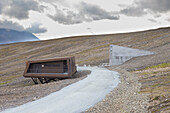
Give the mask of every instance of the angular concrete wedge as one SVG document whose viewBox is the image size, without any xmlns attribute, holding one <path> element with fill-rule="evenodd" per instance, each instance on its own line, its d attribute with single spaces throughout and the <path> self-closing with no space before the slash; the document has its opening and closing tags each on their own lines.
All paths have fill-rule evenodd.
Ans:
<svg viewBox="0 0 170 113">
<path fill-rule="evenodd" d="M 125 62 L 129 60 L 134 57 L 141 56 L 149 55 L 154 54 L 153 52 L 142 50 L 130 48 L 121 46 L 114 45 L 110 45 L 110 57 L 109 64 L 110 66 L 123 64 Z"/>
</svg>

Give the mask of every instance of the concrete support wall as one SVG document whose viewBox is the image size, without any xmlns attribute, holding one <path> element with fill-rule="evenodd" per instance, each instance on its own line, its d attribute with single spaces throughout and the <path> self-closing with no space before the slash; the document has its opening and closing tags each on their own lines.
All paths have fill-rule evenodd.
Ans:
<svg viewBox="0 0 170 113">
<path fill-rule="evenodd" d="M 122 64 L 127 61 L 134 57 L 140 56 L 149 55 L 153 54 L 153 52 L 142 50 L 136 49 L 125 47 L 114 45 L 110 45 L 110 55 L 109 64 L 110 66 L 114 65 L 118 65 Z"/>
</svg>

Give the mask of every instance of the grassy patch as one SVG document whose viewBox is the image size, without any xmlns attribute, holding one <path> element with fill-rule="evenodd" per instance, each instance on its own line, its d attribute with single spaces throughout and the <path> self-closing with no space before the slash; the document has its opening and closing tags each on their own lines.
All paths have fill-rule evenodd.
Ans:
<svg viewBox="0 0 170 113">
<path fill-rule="evenodd" d="M 91 51 L 93 51 L 99 49 L 105 48 L 109 48 L 110 45 L 115 45 L 120 43 L 118 42 L 116 43 L 111 43 L 104 45 L 102 45 L 95 47 L 87 49 L 75 54 L 75 55 L 87 53 Z"/>
<path fill-rule="evenodd" d="M 0 77 L 0 82 L 6 83 L 7 82 L 13 80 L 22 76 L 23 75 L 17 75 L 15 76 L 8 76 Z"/>
<path fill-rule="evenodd" d="M 5 85 L 7 83 L 0 83 L 0 85 Z"/>
<path fill-rule="evenodd" d="M 157 83 L 153 85 L 149 86 L 152 87 L 158 87 L 162 85 L 165 85 L 170 83 L 170 81 L 164 81 L 166 82 Z"/>
<path fill-rule="evenodd" d="M 151 97 L 150 103 L 151 103 L 148 109 L 150 112 L 155 113 L 162 111 L 167 111 L 167 110 L 169 106 L 166 100 L 169 98 L 169 94 L 170 88 L 169 90 L 170 78 L 170 72 L 169 68 L 170 66 L 170 62 L 166 62 L 168 63 L 164 63 L 156 65 L 150 66 L 142 70 L 134 72 L 141 76 L 140 82 L 142 83 L 142 87 L 140 92 L 138 93 L 146 93 L 150 94 L 150 99 Z M 152 104 L 155 103 L 157 104 Z"/>
<path fill-rule="evenodd" d="M 147 75 L 156 74 L 163 72 L 168 72 L 170 70 L 164 70 L 166 71 L 161 71 L 149 72 L 142 72 L 139 74 L 143 75 Z"/>
<path fill-rule="evenodd" d="M 8 84 L 6 83 L 10 83 L 10 81 L 6 82 L 0 83 L 0 87 L 2 85 Z"/>
<path fill-rule="evenodd" d="M 162 68 L 170 67 L 170 62 L 166 63 L 164 63 L 156 65 L 150 66 L 145 68 L 144 70 L 149 69 Z"/>
<path fill-rule="evenodd" d="M 156 96 L 151 100 L 158 100 L 160 97 L 161 96 Z"/>
</svg>

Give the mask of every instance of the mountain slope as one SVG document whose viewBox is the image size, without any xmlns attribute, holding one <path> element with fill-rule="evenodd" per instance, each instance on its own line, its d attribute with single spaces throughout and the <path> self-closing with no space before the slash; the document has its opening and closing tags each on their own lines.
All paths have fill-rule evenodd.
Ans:
<svg viewBox="0 0 170 113">
<path fill-rule="evenodd" d="M 0 44 L 5 44 L 18 42 L 33 41 L 38 41 L 39 39 L 35 36 L 32 34 L 28 32 L 23 31 L 19 31 L 8 29 L 2 29 L 1 27 L 0 32 Z"/>
<path fill-rule="evenodd" d="M 7 90 L 8 92 L 1 93 L 2 96 L 6 96 L 8 102 L 4 102 L 0 98 L 0 110 L 5 106 L 10 107 L 12 101 L 14 103 L 13 106 L 16 106 L 16 100 L 22 99 L 18 97 L 18 93 L 8 93 L 14 91 L 13 88 L 19 91 L 18 86 L 22 89 L 27 89 L 27 93 L 23 91 L 19 93 L 22 97 L 24 99 L 30 95 L 28 94 L 34 94 L 31 99 L 37 96 L 37 93 L 41 94 L 44 93 L 48 94 L 50 93 L 46 90 L 51 88 L 53 86 L 49 86 L 41 92 L 40 90 L 35 90 L 35 86 L 38 89 L 43 89 L 41 85 L 30 85 L 31 79 L 23 78 L 23 74 L 25 67 L 25 62 L 29 60 L 43 59 L 50 58 L 70 56 L 76 56 L 76 64 L 82 65 L 84 64 L 89 65 L 99 65 L 102 63 L 109 63 L 109 47 L 111 44 L 116 45 L 133 48 L 147 50 L 155 53 L 156 54 L 145 56 L 137 57 L 130 60 L 121 65 L 117 66 L 113 66 L 109 68 L 116 69 L 124 69 L 132 72 L 130 73 L 139 73 L 138 79 L 142 86 L 140 91 L 133 93 L 134 94 L 139 93 L 143 94 L 148 93 L 151 100 L 148 109 L 151 111 L 156 111 L 161 109 L 163 112 L 169 109 L 170 96 L 169 95 L 170 90 L 169 85 L 170 69 L 170 28 L 164 28 L 158 29 L 139 32 L 130 33 L 114 34 L 105 35 L 87 36 L 81 36 L 58 39 L 30 42 L 26 42 L 3 45 L 0 45 L 0 92 Z M 118 94 L 121 99 L 116 98 L 116 101 L 119 102 L 120 108 L 116 108 L 122 110 L 123 106 L 128 107 L 131 105 L 135 105 L 124 101 L 123 97 L 127 97 L 127 100 L 132 100 L 128 98 L 128 93 L 122 93 L 123 90 L 117 90 L 122 94 L 126 94 L 121 96 Z M 110 104 L 106 101 L 105 105 L 109 107 L 115 106 L 115 104 Z M 136 83 L 133 81 L 124 83 L 130 88 L 132 87 L 126 83 Z M 134 80 L 125 77 L 124 80 Z M 133 101 L 133 103 L 141 103 L 138 101 Z M 6 88 L 3 91 L 1 87 Z M 128 92 L 130 90 L 124 89 Z M 112 98 L 116 96 L 111 95 Z M 108 100 L 114 100 L 113 98 Z M 11 102 L 10 98 L 13 99 Z M 11 88 L 10 92 L 8 90 Z M 20 101 L 18 101 L 20 105 Z"/>
</svg>

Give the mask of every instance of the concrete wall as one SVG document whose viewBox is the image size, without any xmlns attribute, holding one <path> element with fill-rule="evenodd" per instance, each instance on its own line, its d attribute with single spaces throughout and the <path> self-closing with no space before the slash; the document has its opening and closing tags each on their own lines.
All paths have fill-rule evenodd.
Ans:
<svg viewBox="0 0 170 113">
<path fill-rule="evenodd" d="M 153 54 L 153 52 L 142 50 L 136 49 L 125 47 L 114 45 L 110 45 L 110 55 L 109 64 L 110 66 L 114 65 L 118 65 L 122 64 L 127 61 L 134 57 L 140 56 L 149 55 Z"/>
</svg>

